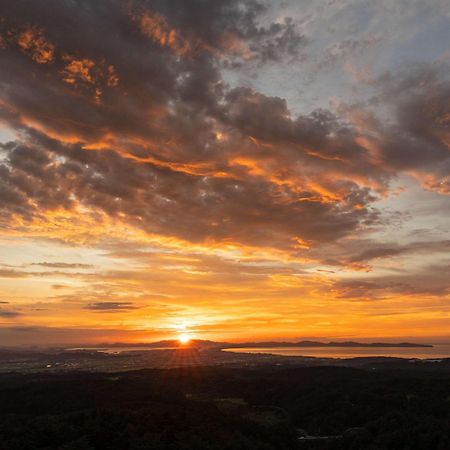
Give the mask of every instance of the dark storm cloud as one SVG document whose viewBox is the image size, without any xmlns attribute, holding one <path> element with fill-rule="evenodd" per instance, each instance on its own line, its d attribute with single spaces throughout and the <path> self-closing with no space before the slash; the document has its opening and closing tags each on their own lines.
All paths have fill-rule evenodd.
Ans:
<svg viewBox="0 0 450 450">
<path fill-rule="evenodd" d="M 189 41 L 188 48 L 193 51 L 203 49 L 214 53 L 225 66 L 242 66 L 247 61 L 255 61 L 262 63 L 269 61 L 278 61 L 286 57 L 295 57 L 300 53 L 306 43 L 306 39 L 298 30 L 295 22 L 289 16 L 281 21 L 261 23 L 261 16 L 267 8 L 267 2 L 250 0 L 251 1 L 231 0 L 212 2 L 201 0 L 176 0 L 170 3 L 161 0 L 149 2 L 136 2 L 132 5 L 144 16 L 152 11 L 151 17 L 162 17 L 166 23 L 170 24 L 179 32 L 178 39 L 184 38 Z M 164 31 L 163 22 L 159 21 L 160 30 Z"/>
<path fill-rule="evenodd" d="M 436 264 L 425 267 L 383 276 L 363 277 L 350 279 L 340 280 L 334 284 L 332 289 L 338 298 L 361 299 L 380 299 L 414 295 L 433 296 L 443 298 L 450 293 L 450 287 L 448 284 L 448 277 L 450 269 L 449 264 Z"/>
<path fill-rule="evenodd" d="M 86 152 L 76 147 L 64 147 L 64 152 L 58 156 L 54 155 L 51 162 L 40 158 L 40 150 L 18 146 L 10 150 L 4 170 L 6 175 L 2 181 L 10 197 L 22 199 L 6 211 L 18 213 L 23 208 L 25 217 L 39 215 L 42 211 L 56 206 L 70 208 L 75 198 L 87 206 L 99 208 L 112 216 L 124 215 L 130 222 L 151 232 L 174 235 L 192 241 L 198 241 L 208 237 L 219 240 L 231 239 L 249 244 L 285 246 L 296 236 L 313 240 L 328 240 L 344 234 L 358 226 L 359 221 L 372 220 L 367 210 L 362 208 L 356 210 L 344 209 L 338 204 L 321 202 L 304 192 L 300 200 L 292 191 L 279 192 L 264 178 L 257 177 L 246 180 L 196 176 L 175 172 L 149 164 L 137 164 L 112 152 Z M 35 167 L 40 161 L 44 162 L 39 170 Z"/>
<path fill-rule="evenodd" d="M 400 245 L 392 243 L 390 244 L 385 244 L 374 242 L 365 249 L 349 258 L 349 262 L 368 262 L 374 259 L 391 257 L 392 256 L 397 256 L 407 254 L 428 254 L 443 252 L 441 253 L 446 253 L 450 251 L 450 243 L 449 239 L 444 241 L 434 241 L 414 242 L 404 245 Z"/>
<path fill-rule="evenodd" d="M 368 121 L 370 132 L 374 138 L 373 145 L 378 148 L 379 164 L 386 170 L 394 173 L 405 172 L 415 175 L 427 189 L 444 194 L 450 194 L 450 155 L 448 150 L 450 134 L 450 81 L 448 77 L 448 63 L 444 62 L 438 64 L 423 66 L 412 66 L 408 72 L 387 73 L 373 83 L 380 92 L 370 100 L 371 107 L 384 109 L 387 120 L 383 122 L 378 118 L 370 124 L 370 116 L 364 116 Z"/>
<path fill-rule="evenodd" d="M 375 224 L 380 217 L 371 205 L 386 188 L 394 171 L 409 168 L 396 162 L 406 143 L 415 155 L 417 142 L 410 142 L 411 119 L 398 120 L 404 133 L 393 132 L 380 138 L 383 164 L 359 141 L 359 132 L 330 111 L 320 110 L 293 118 L 284 99 L 267 96 L 248 88 L 229 88 L 220 75 L 223 65 L 245 59 L 263 61 L 292 57 L 305 42 L 292 20 L 265 24 L 258 22 L 265 5 L 258 2 L 185 0 L 141 2 L 99 1 L 49 1 L 44 8 L 33 1 L 23 0 L 1 5 L 2 70 L 0 74 L 2 118 L 20 133 L 20 140 L 0 146 L 0 223 L 7 225 L 15 216 L 30 221 L 57 209 L 74 210 L 76 205 L 98 210 L 150 232 L 198 242 L 231 242 L 281 248 L 295 248 L 299 241 L 326 242 Z M 423 129 L 420 138 L 431 147 L 422 147 L 433 165 L 443 155 Z"/>
<path fill-rule="evenodd" d="M 450 240 L 430 240 L 414 241 L 400 244 L 396 242 L 351 237 L 350 239 L 339 240 L 321 245 L 320 247 L 312 248 L 308 251 L 307 256 L 313 260 L 319 263 L 331 266 L 339 266 L 354 270 L 371 271 L 375 265 L 380 265 L 395 258 L 402 258 L 403 263 L 412 262 L 421 257 L 429 257 L 440 258 L 448 253 L 450 249 Z"/>
<path fill-rule="evenodd" d="M 133 303 L 129 302 L 98 302 L 96 303 L 88 304 L 85 309 L 102 312 L 120 311 L 124 311 L 136 309 L 138 307 L 133 305 Z"/>
</svg>

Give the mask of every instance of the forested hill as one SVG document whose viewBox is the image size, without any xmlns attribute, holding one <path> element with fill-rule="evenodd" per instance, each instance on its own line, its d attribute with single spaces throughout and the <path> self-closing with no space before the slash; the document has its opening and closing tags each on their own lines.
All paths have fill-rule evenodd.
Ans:
<svg viewBox="0 0 450 450">
<path fill-rule="evenodd" d="M 304 367 L 290 368 L 273 366 L 247 369 L 211 368 L 158 369 L 116 373 L 96 373 L 36 374 L 30 375 L 0 374 L 0 450 L 258 450 L 321 449 L 352 450 L 371 449 L 384 450 L 446 450 L 450 448 L 450 374 L 448 370 L 366 370 L 338 367 Z"/>
</svg>

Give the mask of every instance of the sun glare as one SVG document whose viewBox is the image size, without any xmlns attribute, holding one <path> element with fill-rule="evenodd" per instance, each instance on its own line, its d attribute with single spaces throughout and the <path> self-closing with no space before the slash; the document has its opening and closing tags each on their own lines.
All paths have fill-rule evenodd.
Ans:
<svg viewBox="0 0 450 450">
<path fill-rule="evenodd" d="M 178 339 L 181 344 L 185 344 L 189 343 L 190 339 L 189 335 L 185 333 L 184 333 L 180 335 L 179 335 Z"/>
</svg>

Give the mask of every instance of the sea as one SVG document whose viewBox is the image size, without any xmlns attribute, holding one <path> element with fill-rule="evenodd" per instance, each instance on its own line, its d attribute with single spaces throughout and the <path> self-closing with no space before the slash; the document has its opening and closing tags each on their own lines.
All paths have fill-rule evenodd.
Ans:
<svg viewBox="0 0 450 450">
<path fill-rule="evenodd" d="M 228 352 L 239 353 L 264 354 L 270 354 L 286 356 L 297 356 L 323 358 L 339 358 L 344 359 L 360 357 L 393 357 L 409 359 L 439 359 L 450 358 L 450 343 L 445 344 L 433 344 L 433 347 L 335 347 L 281 347 L 259 348 L 228 348 L 223 350 Z"/>
</svg>

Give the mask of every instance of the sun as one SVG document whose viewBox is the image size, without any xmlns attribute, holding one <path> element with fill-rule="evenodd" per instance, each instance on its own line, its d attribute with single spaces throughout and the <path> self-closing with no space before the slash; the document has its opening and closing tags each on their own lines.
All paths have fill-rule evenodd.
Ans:
<svg viewBox="0 0 450 450">
<path fill-rule="evenodd" d="M 189 335 L 185 333 L 184 333 L 180 335 L 179 335 L 178 339 L 181 344 L 185 344 L 189 343 L 190 339 Z"/>
</svg>

